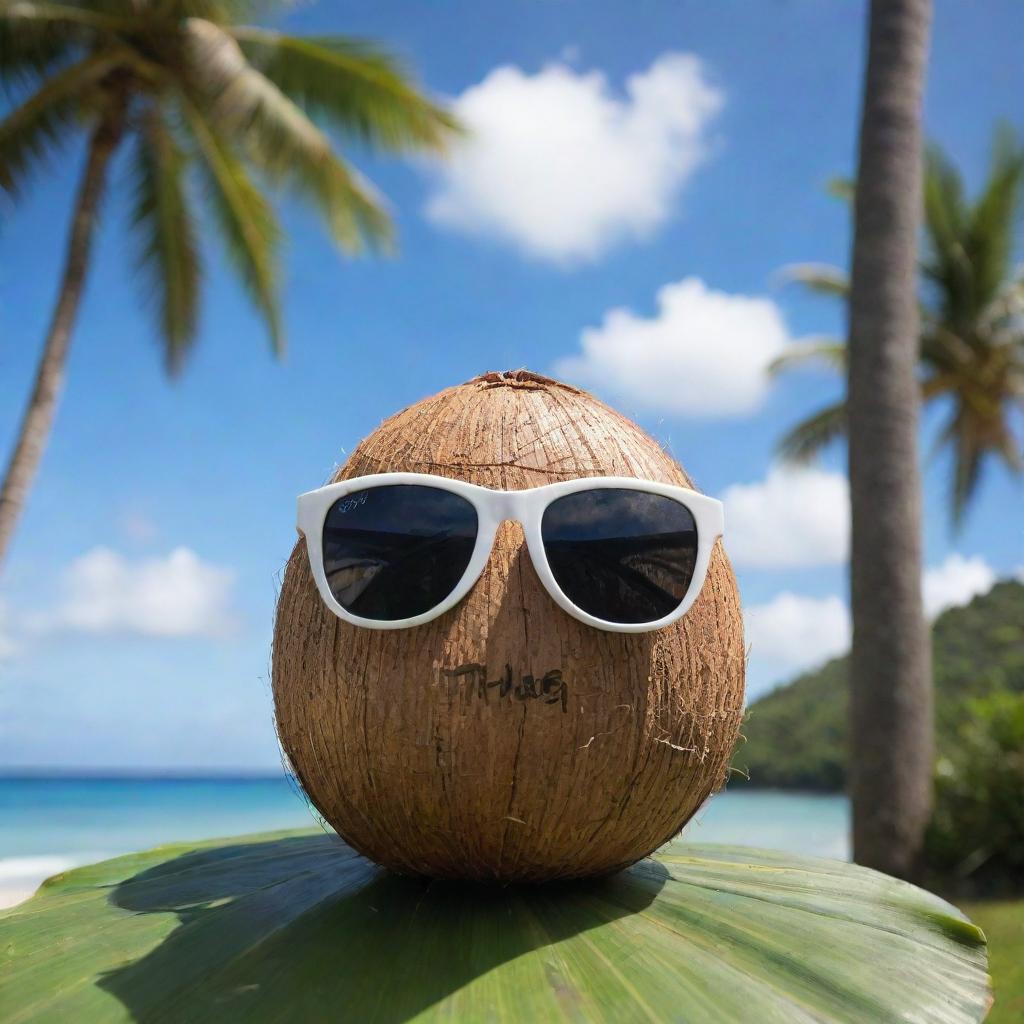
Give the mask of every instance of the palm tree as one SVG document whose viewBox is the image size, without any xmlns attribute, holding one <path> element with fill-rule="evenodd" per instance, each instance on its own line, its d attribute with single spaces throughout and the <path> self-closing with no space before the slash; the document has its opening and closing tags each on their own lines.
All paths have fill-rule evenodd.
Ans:
<svg viewBox="0 0 1024 1024">
<path fill-rule="evenodd" d="M 234 23 L 254 10 L 257 0 L 0 0 L 0 82 L 14 91 L 14 105 L 0 125 L 0 188 L 16 197 L 46 158 L 81 130 L 87 133 L 87 156 L 75 203 L 59 292 L 29 403 L 0 490 L 0 560 L 5 552 L 46 444 L 62 385 L 71 332 L 86 279 L 90 252 L 112 159 L 121 147 L 131 144 L 131 215 L 148 286 L 157 296 L 158 326 L 168 373 L 178 372 L 195 339 L 202 277 L 193 190 L 198 187 L 228 258 L 266 322 L 274 352 L 283 350 L 276 261 L 282 231 L 261 185 L 290 186 L 317 209 L 334 239 L 348 251 L 389 243 L 390 221 L 373 189 L 340 157 L 313 117 L 362 143 L 388 151 L 441 150 L 456 127 L 451 116 L 421 94 L 397 62 L 370 44 L 341 36 L 297 37 Z"/>
<path fill-rule="evenodd" d="M 1024 274 L 1013 262 L 1015 232 L 1024 194 L 1024 150 L 1007 127 L 997 132 L 989 176 L 974 202 L 966 201 L 962 178 L 947 157 L 934 145 L 927 153 L 924 196 L 925 256 L 921 263 L 919 382 L 922 399 L 927 403 L 943 400 L 951 407 L 937 443 L 952 449 L 952 514 L 957 525 L 974 495 L 984 464 L 998 459 L 1017 475 L 1024 469 L 1024 460 L 1011 425 L 1011 415 L 1024 406 Z M 782 455 L 790 460 L 807 461 L 846 431 L 846 402 L 838 401 L 818 411 L 789 431 L 779 444 Z M 773 373 L 816 362 L 845 372 L 847 347 L 839 340 L 820 339 L 793 348 L 772 365 Z M 837 268 L 801 264 L 786 271 L 815 292 L 847 299 L 850 291 L 846 275 Z M 842 196 L 852 196 L 852 186 L 839 182 L 833 189 Z"/>
<path fill-rule="evenodd" d="M 905 878 L 917 871 L 932 800 L 933 722 L 930 654 L 921 596 L 921 488 L 917 446 L 919 404 L 916 372 L 919 328 L 916 294 L 917 245 L 922 193 L 921 111 L 931 11 L 931 0 L 874 0 L 870 3 L 868 53 L 860 131 L 849 306 L 847 418 L 851 512 L 851 601 L 853 636 L 850 662 L 850 793 L 853 810 L 853 852 L 857 862 Z"/>
</svg>

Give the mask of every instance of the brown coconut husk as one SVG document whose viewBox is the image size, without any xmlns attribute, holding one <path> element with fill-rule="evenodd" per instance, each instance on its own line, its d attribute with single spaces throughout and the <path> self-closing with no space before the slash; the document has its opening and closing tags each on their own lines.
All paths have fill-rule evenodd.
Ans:
<svg viewBox="0 0 1024 1024">
<path fill-rule="evenodd" d="M 273 689 L 281 744 L 312 803 L 346 841 L 368 857 L 398 872 L 444 878 L 521 881 L 604 874 L 633 863 L 673 837 L 723 781 L 741 720 L 745 666 L 742 623 L 735 577 L 719 543 L 701 594 L 682 621 L 656 632 L 626 635 L 590 628 L 560 610 L 538 581 L 517 523 L 500 528 L 489 563 L 470 594 L 452 610 L 425 625 L 405 630 L 366 630 L 340 621 L 321 601 L 310 572 L 304 543 L 297 544 L 287 566 L 278 604 L 273 653 Z M 586 476 L 618 475 L 692 486 L 683 469 L 638 426 L 585 392 L 530 372 L 489 373 L 430 397 L 392 416 L 358 446 L 334 479 L 392 471 L 433 473 L 495 488 L 518 489 Z"/>
</svg>

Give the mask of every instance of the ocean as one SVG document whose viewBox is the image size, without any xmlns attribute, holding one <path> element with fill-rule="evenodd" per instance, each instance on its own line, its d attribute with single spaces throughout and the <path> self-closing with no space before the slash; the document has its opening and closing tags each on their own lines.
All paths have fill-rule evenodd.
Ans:
<svg viewBox="0 0 1024 1024">
<path fill-rule="evenodd" d="M 11 905 L 29 896 L 44 878 L 75 866 L 169 842 L 317 825 L 317 819 L 299 790 L 284 776 L 253 778 L 88 778 L 76 777 L 0 778 L 0 907 Z M 849 810 L 845 797 L 734 789 L 715 796 L 685 829 L 684 840 L 749 845 L 843 859 L 849 856 Z"/>
</svg>

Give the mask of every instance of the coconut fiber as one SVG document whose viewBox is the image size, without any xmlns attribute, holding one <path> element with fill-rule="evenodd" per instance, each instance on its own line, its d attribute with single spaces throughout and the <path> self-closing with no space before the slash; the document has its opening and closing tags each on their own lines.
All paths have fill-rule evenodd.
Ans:
<svg viewBox="0 0 1024 1024">
<path fill-rule="evenodd" d="M 609 873 L 643 857 L 678 833 L 710 794 L 723 784 L 742 715 L 744 653 L 741 615 L 735 577 L 719 542 L 700 596 L 682 620 L 658 631 L 635 634 L 607 632 L 585 625 L 563 612 L 540 586 L 517 523 L 501 526 L 488 565 L 469 595 L 441 618 L 404 630 L 369 630 L 341 621 L 323 604 L 312 578 L 304 543 L 297 543 L 284 573 L 274 633 L 273 686 L 278 731 L 285 753 L 312 803 L 343 839 L 369 858 L 397 872 L 442 878 L 531 881 Z M 684 470 L 642 429 L 586 392 L 526 371 L 489 373 L 414 404 L 388 419 L 355 449 L 334 480 L 392 471 L 431 473 L 499 489 L 518 489 L 587 476 L 627 476 L 692 487 Z"/>
</svg>

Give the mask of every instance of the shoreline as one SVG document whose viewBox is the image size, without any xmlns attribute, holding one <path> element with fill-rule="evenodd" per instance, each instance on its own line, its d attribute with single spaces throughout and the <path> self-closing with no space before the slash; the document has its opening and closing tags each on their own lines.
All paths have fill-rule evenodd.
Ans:
<svg viewBox="0 0 1024 1024">
<path fill-rule="evenodd" d="M 171 842 L 195 842 L 287 828 L 312 827 L 315 821 L 306 803 L 284 777 L 265 781 L 160 781 L 40 780 L 0 781 L 0 910 L 16 906 L 31 898 L 46 879 L 86 864 Z M 846 798 L 736 787 L 712 798 L 692 819 L 683 833 L 685 841 L 752 845 L 844 860 L 849 858 L 849 810 Z"/>
<path fill-rule="evenodd" d="M 25 902 L 33 896 L 44 878 L 33 886 L 0 886 L 0 912 Z"/>
<path fill-rule="evenodd" d="M 0 911 L 16 906 L 32 897 L 47 879 L 80 866 L 100 861 L 116 855 L 108 852 L 86 850 L 76 854 L 49 854 L 0 858 Z"/>
</svg>

